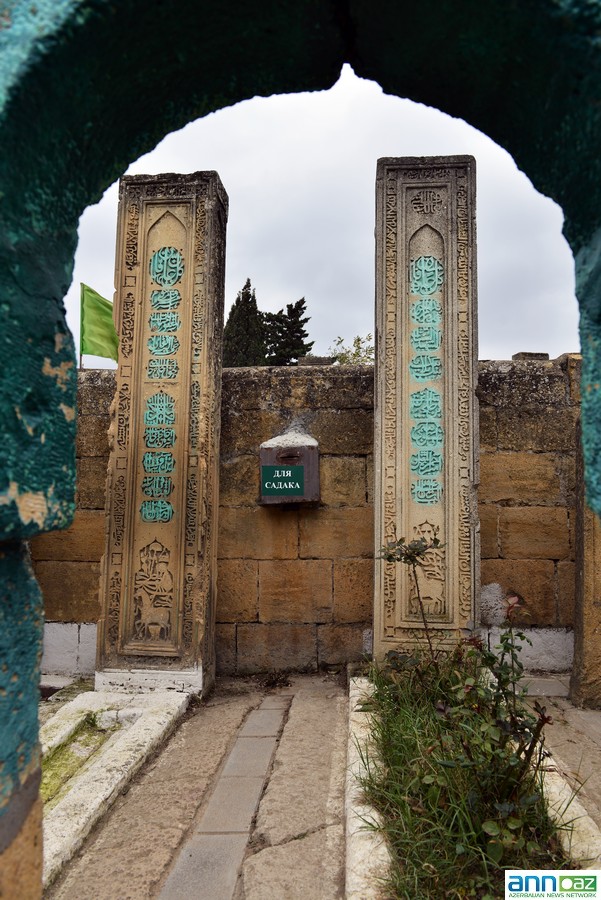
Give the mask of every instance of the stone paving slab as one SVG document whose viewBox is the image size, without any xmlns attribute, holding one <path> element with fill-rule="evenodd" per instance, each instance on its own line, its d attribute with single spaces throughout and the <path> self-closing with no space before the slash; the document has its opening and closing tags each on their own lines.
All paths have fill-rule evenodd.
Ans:
<svg viewBox="0 0 601 900">
<path fill-rule="evenodd" d="M 144 900 L 155 895 L 185 837 L 191 830 L 200 808 L 207 797 L 214 779 L 246 715 L 260 703 L 261 695 L 253 684 L 230 683 L 224 680 L 213 696 L 189 712 L 189 718 L 173 733 L 161 752 L 151 759 L 120 796 L 57 881 L 45 894 L 45 900 Z"/>
<path fill-rule="evenodd" d="M 243 887 L 245 900 L 332 900 L 345 897 L 342 872 L 339 864 L 344 856 L 344 827 L 340 824 L 335 824 L 274 847 L 269 847 L 249 857 L 243 867 Z"/>
<path fill-rule="evenodd" d="M 240 732 L 240 737 L 263 737 L 276 736 L 279 732 L 282 722 L 282 707 L 277 708 L 261 708 L 252 712 L 248 717 Z"/>
<path fill-rule="evenodd" d="M 269 759 L 261 776 L 255 777 L 248 776 L 228 777 L 220 777 L 198 828 L 198 832 L 213 833 L 248 832 L 259 801 L 269 764 Z"/>
<path fill-rule="evenodd" d="M 221 776 L 261 776 L 266 772 L 276 745 L 276 737 L 259 738 L 239 737 L 236 742 L 226 762 Z"/>
<path fill-rule="evenodd" d="M 245 853 L 247 841 L 247 832 L 238 834 L 198 834 L 193 836 L 183 850 L 160 895 L 161 900 L 217 900 L 228 900 L 232 897 L 236 884 L 239 868 Z"/>
<path fill-rule="evenodd" d="M 328 676 L 299 677 L 292 678 L 288 691 L 292 696 L 290 711 L 275 755 L 272 773 L 258 810 L 255 826 L 235 896 L 236 900 L 336 900 L 344 897 L 344 831 L 342 822 L 346 760 L 347 704 L 345 688 Z"/>
</svg>

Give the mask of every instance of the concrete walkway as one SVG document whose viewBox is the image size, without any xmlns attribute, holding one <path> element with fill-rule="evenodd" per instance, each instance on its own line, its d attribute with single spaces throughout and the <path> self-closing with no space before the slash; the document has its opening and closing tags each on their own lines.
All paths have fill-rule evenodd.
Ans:
<svg viewBox="0 0 601 900">
<path fill-rule="evenodd" d="M 267 692 L 250 680 L 222 681 L 208 702 L 196 706 L 161 751 L 123 793 L 45 897 L 55 900 L 140 900 L 154 896 L 167 900 L 336 900 L 344 897 L 344 839 L 343 816 L 347 729 L 347 691 L 339 679 L 326 676 L 294 676 L 289 686 Z"/>
</svg>

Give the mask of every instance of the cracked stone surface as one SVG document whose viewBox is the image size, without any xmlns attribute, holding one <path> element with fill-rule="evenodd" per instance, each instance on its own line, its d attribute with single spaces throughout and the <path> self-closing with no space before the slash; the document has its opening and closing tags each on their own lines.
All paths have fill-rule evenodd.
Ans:
<svg viewBox="0 0 601 900">
<path fill-rule="evenodd" d="M 331 900 L 344 897 L 344 874 L 337 862 L 344 857 L 344 832 L 342 824 L 331 825 L 274 847 L 269 847 L 249 857 L 243 867 L 243 885 L 238 897 L 247 900 L 306 900 Z"/>
<path fill-rule="evenodd" d="M 249 852 L 244 863 L 236 900 L 276 900 L 312 897 L 316 900 L 333 900 L 344 897 L 344 833 L 343 829 L 344 781 L 346 762 L 347 700 L 345 690 L 330 679 L 295 678 L 290 689 L 294 694 L 288 718 L 276 754 L 270 779 L 260 804 Z"/>
<path fill-rule="evenodd" d="M 92 897 L 96 900 L 144 900 L 151 897 L 195 819 L 221 763 L 247 714 L 261 702 L 262 694 L 252 689 L 238 691 L 235 687 L 224 685 L 216 693 L 179 727 L 162 750 L 119 798 L 105 819 L 98 825 L 57 883 L 45 893 L 45 900 L 79 900 Z"/>
</svg>

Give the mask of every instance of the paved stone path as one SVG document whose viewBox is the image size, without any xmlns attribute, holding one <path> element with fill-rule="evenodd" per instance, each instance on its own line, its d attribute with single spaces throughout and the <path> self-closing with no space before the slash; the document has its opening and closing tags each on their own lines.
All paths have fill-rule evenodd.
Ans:
<svg viewBox="0 0 601 900">
<path fill-rule="evenodd" d="M 344 840 L 343 813 L 346 758 L 347 692 L 336 680 L 326 676 L 296 676 L 286 688 L 266 692 L 251 681 L 222 681 L 207 703 L 199 705 L 118 800 L 59 879 L 44 895 L 51 900 L 134 900 L 156 897 L 166 900 L 264 900 L 337 900 L 344 897 Z"/>
</svg>

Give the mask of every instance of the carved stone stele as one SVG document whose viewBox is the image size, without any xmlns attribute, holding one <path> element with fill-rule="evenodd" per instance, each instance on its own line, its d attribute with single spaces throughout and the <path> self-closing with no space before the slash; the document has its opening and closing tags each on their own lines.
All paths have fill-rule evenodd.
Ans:
<svg viewBox="0 0 601 900">
<path fill-rule="evenodd" d="M 377 345 L 375 467 L 375 544 L 377 557 L 382 546 L 402 537 L 408 542 L 424 537 L 429 542 L 436 534 L 444 547 L 429 552 L 423 567 L 418 570 L 418 585 L 426 616 L 440 644 L 449 644 L 475 623 L 479 570 L 479 550 L 476 488 L 478 481 L 478 422 L 475 395 L 477 368 L 476 277 L 475 264 L 475 161 L 471 156 L 384 159 L 378 160 L 376 198 L 376 319 Z M 417 591 L 407 565 L 376 561 L 374 632 L 374 656 L 381 659 L 388 650 L 420 644 L 424 637 Z"/>
<path fill-rule="evenodd" d="M 189 175 L 128 176 L 121 179 L 117 237 L 114 315 L 120 339 L 116 392 L 112 408 L 106 507 L 106 540 L 100 585 L 101 615 L 98 632 L 96 687 L 167 687 L 205 689 L 214 677 L 214 631 L 216 576 L 216 548 L 225 243 L 228 199 L 216 172 L 200 172 Z"/>
</svg>

